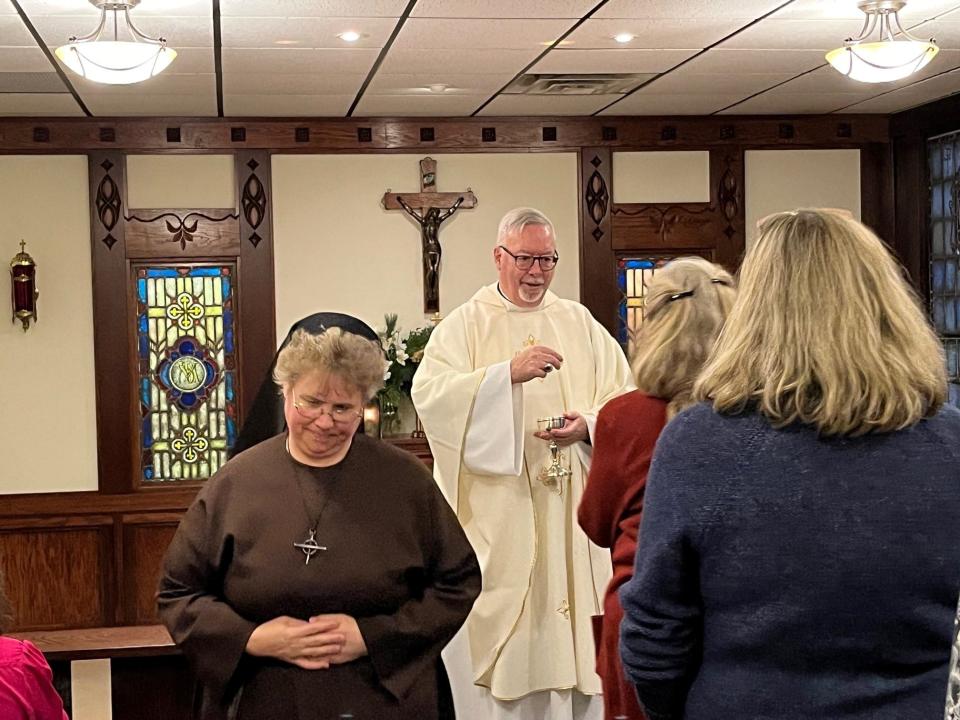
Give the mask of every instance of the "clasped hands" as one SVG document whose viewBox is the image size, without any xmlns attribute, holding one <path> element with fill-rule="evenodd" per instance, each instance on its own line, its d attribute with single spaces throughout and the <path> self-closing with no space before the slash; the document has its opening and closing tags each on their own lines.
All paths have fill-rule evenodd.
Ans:
<svg viewBox="0 0 960 720">
<path fill-rule="evenodd" d="M 520 384 L 536 378 L 545 378 L 550 372 L 563 366 L 563 357 L 551 348 L 541 345 L 534 345 L 525 349 L 514 357 L 510 363 L 511 383 Z M 565 447 L 579 441 L 586 441 L 589 436 L 586 421 L 580 413 L 573 411 L 562 414 L 567 420 L 563 428 L 533 433 L 535 437 L 545 440 L 554 440 L 558 446 Z"/>
<path fill-rule="evenodd" d="M 248 640 L 245 651 L 252 656 L 275 658 L 308 670 L 326 669 L 333 665 L 346 663 L 367 655 L 367 648 L 355 619 L 346 614 L 325 614 L 314 616 L 307 621 L 285 616 L 278 617 L 256 627 Z"/>
</svg>

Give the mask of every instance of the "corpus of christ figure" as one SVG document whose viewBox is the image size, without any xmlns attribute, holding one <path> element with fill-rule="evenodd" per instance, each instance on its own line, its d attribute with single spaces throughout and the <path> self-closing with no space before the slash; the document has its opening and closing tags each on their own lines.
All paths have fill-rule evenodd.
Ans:
<svg viewBox="0 0 960 720">
<path fill-rule="evenodd" d="M 474 208 L 478 201 L 470 189 L 461 193 L 436 193 L 436 161 L 428 157 L 420 161 L 421 177 L 421 193 L 404 194 L 387 192 L 382 198 L 385 209 L 403 209 L 420 225 L 421 231 L 423 268 L 424 310 L 425 314 L 439 314 L 439 278 L 442 250 L 439 240 L 439 226 L 460 208 Z"/>
</svg>

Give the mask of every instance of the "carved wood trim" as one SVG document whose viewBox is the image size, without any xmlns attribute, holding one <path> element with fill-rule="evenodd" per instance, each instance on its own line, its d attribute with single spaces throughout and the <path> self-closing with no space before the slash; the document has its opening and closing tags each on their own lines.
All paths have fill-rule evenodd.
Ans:
<svg viewBox="0 0 960 720">
<path fill-rule="evenodd" d="M 97 394 L 98 491 L 107 494 L 128 491 L 134 472 L 134 461 L 131 452 L 134 422 L 131 385 L 128 381 L 131 349 L 127 339 L 128 298 L 125 232 L 126 225 L 121 212 L 125 204 L 125 157 L 120 151 L 90 153 L 88 161 L 91 205 L 91 229 L 93 284 L 94 354 L 97 378 L 112 378 L 110 383 L 98 383 Z"/>
<path fill-rule="evenodd" d="M 580 234 L 580 300 L 614 337 L 617 329 L 617 300 L 619 296 L 616 283 L 616 270 L 611 215 L 613 191 L 612 180 L 612 155 L 610 147 L 586 147 L 581 151 L 579 160 Z"/>
<path fill-rule="evenodd" d="M 166 258 L 173 256 L 208 258 L 226 257 L 233 258 L 239 254 L 240 245 L 239 214 L 216 209 L 173 209 L 141 210 L 125 216 L 127 257 L 131 259 Z"/>
<path fill-rule="evenodd" d="M 269 152 L 260 150 L 250 151 L 243 150 L 235 153 L 235 180 L 240 206 L 238 225 L 239 229 L 239 255 L 238 282 L 241 292 L 236 328 L 239 346 L 244 349 L 237 372 L 238 385 L 239 428 L 247 414 L 259 387 L 270 367 L 276 350 L 274 255 L 272 208 L 272 164 Z"/>
<path fill-rule="evenodd" d="M 430 150 L 497 151 L 508 149 L 566 150 L 598 146 L 625 148 L 687 148 L 726 144 L 743 144 L 746 139 L 751 146 L 853 146 L 889 140 L 888 119 L 881 115 L 844 115 L 844 124 L 849 126 L 849 137 L 838 138 L 836 116 L 755 116 L 751 117 L 709 116 L 671 117 L 668 122 L 675 139 L 664 139 L 664 117 L 640 117 L 398 118 L 202 119 L 127 118 L 110 120 L 114 140 L 101 140 L 102 118 L 44 118 L 44 126 L 49 132 L 49 140 L 41 144 L 34 141 L 35 120 L 19 118 L 0 119 L 0 146 L 7 152 L 46 152 L 122 150 L 232 152 L 238 149 L 238 137 L 243 136 L 243 149 L 305 152 L 375 152 L 395 149 L 422 150 L 421 128 L 428 126 L 434 130 Z M 173 123 L 179 131 L 179 140 L 172 149 L 166 133 Z M 544 139 L 543 127 L 556 128 L 556 140 Z M 793 137 L 782 137 L 781 125 L 788 125 L 794 129 Z"/>
</svg>

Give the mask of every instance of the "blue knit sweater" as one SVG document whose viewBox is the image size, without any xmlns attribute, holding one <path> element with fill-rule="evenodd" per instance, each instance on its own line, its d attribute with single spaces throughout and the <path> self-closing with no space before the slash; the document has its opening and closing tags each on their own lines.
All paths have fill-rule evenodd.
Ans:
<svg viewBox="0 0 960 720">
<path fill-rule="evenodd" d="M 702 403 L 678 415 L 661 434 L 649 476 L 634 575 L 619 595 L 626 615 L 621 626 L 621 652 L 624 666 L 652 720 L 938 720 L 942 719 L 954 615 L 960 584 L 960 412 L 952 406 L 904 431 L 852 439 L 819 439 L 810 427 L 794 426 L 776 431 L 759 415 L 721 416 Z"/>
</svg>

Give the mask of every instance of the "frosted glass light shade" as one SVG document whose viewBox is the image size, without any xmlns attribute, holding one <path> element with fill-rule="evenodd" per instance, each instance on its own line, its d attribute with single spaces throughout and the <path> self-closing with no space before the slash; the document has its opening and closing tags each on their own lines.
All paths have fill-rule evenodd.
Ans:
<svg viewBox="0 0 960 720">
<path fill-rule="evenodd" d="M 888 82 L 904 78 L 925 67 L 939 51 L 938 45 L 931 42 L 904 40 L 890 40 L 870 43 L 857 43 L 830 51 L 825 56 L 827 61 L 838 71 L 854 80 L 871 83 Z"/>
<path fill-rule="evenodd" d="M 81 76 L 95 82 L 111 84 L 130 84 L 140 82 L 158 74 L 168 67 L 177 55 L 176 51 L 161 44 L 144 42 L 116 41 L 98 41 L 93 41 L 69 43 L 56 49 L 56 55 L 69 69 Z"/>
</svg>

